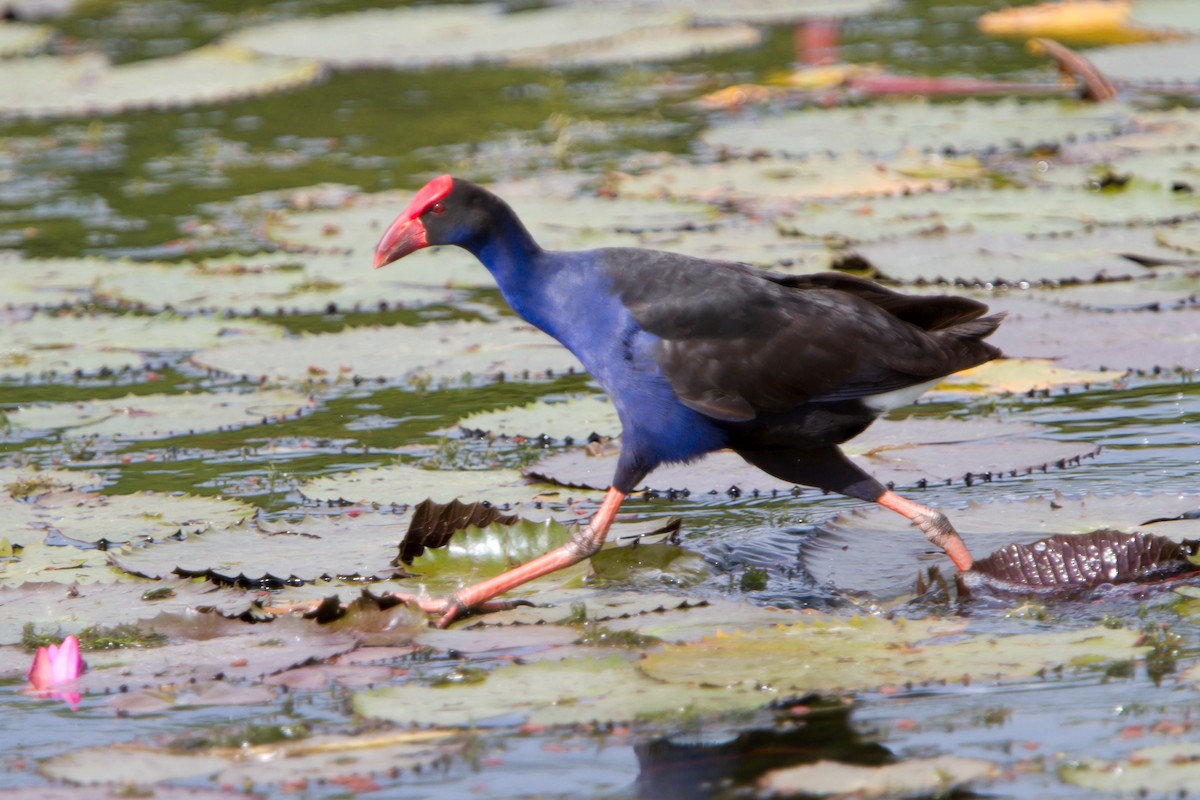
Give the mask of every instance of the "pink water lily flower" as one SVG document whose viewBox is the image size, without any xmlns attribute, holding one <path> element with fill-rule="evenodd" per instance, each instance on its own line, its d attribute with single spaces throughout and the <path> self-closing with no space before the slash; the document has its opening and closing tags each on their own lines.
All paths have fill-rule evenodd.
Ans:
<svg viewBox="0 0 1200 800">
<path fill-rule="evenodd" d="M 69 634 L 60 645 L 51 645 L 38 648 L 28 674 L 30 689 L 42 696 L 59 697 L 67 701 L 75 708 L 81 698 L 78 692 L 61 693 L 48 691 L 54 687 L 74 681 L 84 670 L 85 666 L 80 653 L 78 638 Z"/>
</svg>

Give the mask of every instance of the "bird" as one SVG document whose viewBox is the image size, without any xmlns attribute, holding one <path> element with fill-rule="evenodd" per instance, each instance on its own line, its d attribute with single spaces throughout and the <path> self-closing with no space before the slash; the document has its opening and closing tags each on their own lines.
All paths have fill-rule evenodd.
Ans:
<svg viewBox="0 0 1200 800">
<path fill-rule="evenodd" d="M 745 264 L 632 247 L 569 251 L 544 250 L 506 202 L 484 187 L 448 174 L 430 180 L 385 230 L 373 255 L 377 269 L 431 245 L 456 245 L 474 255 L 491 273 L 505 301 L 520 317 L 568 347 L 613 402 L 621 424 L 620 451 L 611 484 L 597 510 L 566 543 L 500 575 L 461 589 L 446 598 L 400 596 L 446 626 L 461 616 L 512 606 L 496 597 L 524 583 L 591 557 L 601 548 L 622 501 L 660 464 L 693 461 L 711 452 L 730 448 L 751 464 L 780 479 L 878 504 L 906 517 L 963 572 L 972 568 L 972 556 L 946 515 L 895 493 L 848 459 L 837 446 L 861 433 L 884 412 L 907 404 L 945 377 L 1001 356 L 999 349 L 986 341 L 1005 315 L 986 316 L 987 305 L 966 297 L 908 295 L 844 272 L 786 275 Z"/>
</svg>

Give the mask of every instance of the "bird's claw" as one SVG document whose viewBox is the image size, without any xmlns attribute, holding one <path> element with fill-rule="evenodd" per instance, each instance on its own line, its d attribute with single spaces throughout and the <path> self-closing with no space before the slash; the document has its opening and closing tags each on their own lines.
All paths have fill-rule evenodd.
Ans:
<svg viewBox="0 0 1200 800">
<path fill-rule="evenodd" d="M 435 598 L 397 593 L 390 595 L 410 607 L 437 618 L 433 623 L 438 628 L 446 628 L 457 619 L 474 614 L 487 613 L 515 608 L 521 606 L 533 606 L 531 602 L 519 599 L 509 600 L 492 600 L 470 605 L 463 601 L 457 593 L 447 598 Z"/>
<path fill-rule="evenodd" d="M 946 515 L 930 508 L 930 513 L 920 515 L 913 520 L 920 528 L 929 541 L 942 549 L 960 571 L 969 571 L 973 565 L 973 559 L 961 537 L 950 522 Z"/>
</svg>

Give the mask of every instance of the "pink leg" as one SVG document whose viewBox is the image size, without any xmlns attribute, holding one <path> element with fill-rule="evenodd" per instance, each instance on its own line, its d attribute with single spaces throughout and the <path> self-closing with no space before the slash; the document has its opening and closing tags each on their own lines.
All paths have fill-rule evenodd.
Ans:
<svg viewBox="0 0 1200 800">
<path fill-rule="evenodd" d="M 404 595 L 396 595 L 428 613 L 441 615 L 436 626 L 444 628 L 458 617 L 471 610 L 487 611 L 508 607 L 512 604 L 487 602 L 493 598 L 527 582 L 587 559 L 601 548 L 619 508 L 626 495 L 615 488 L 610 488 L 601 505 L 588 524 L 579 530 L 567 543 L 505 573 L 457 591 L 448 599 L 419 599 Z"/>
<path fill-rule="evenodd" d="M 918 526 L 929 541 L 942 549 L 960 571 L 966 571 L 972 568 L 973 559 L 961 538 L 944 514 L 938 511 L 902 497 L 891 491 L 887 491 L 875 501 L 883 507 L 901 514 Z"/>
</svg>

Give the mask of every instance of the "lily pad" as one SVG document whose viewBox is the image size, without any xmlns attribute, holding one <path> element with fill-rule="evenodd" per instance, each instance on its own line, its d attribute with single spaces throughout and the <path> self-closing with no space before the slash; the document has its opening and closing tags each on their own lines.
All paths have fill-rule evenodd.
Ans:
<svg viewBox="0 0 1200 800">
<path fill-rule="evenodd" d="M 90 668 L 75 683 L 81 691 L 114 691 L 124 687 L 162 687 L 174 691 L 194 681 L 256 679 L 314 660 L 323 660 L 354 649 L 359 643 L 353 634 L 331 631 L 313 622 L 294 617 L 280 618 L 268 623 L 251 624 L 210 614 L 162 615 L 141 625 L 146 628 L 165 634 L 170 641 L 159 647 L 94 651 L 86 656 Z M 212 646 L 218 636 L 221 647 Z"/>
<path fill-rule="evenodd" d="M 355 258 L 352 254 L 329 252 L 298 257 L 275 255 L 212 259 L 189 265 L 145 264 L 117 271 L 107 271 L 97 275 L 91 291 L 96 298 L 107 303 L 153 311 L 168 309 L 181 313 L 210 312 L 230 312 L 241 315 L 278 313 L 309 314 L 358 308 L 372 310 L 385 306 L 416 307 L 459 300 L 459 295 L 444 289 L 452 281 L 448 278 L 438 284 L 430 275 L 428 284 L 415 285 L 411 275 L 397 271 L 376 271 L 369 269 L 369 259 Z"/>
<path fill-rule="evenodd" d="M 941 153 L 961 153 L 1000 149 L 1025 150 L 1063 140 L 1112 136 L 1134 124 L 1134 115 L 1128 107 L 1110 104 L 1024 103 L 1008 99 L 995 102 L 969 101 L 955 104 L 922 102 L 884 103 L 861 107 L 805 110 L 772 117 L 741 120 L 712 127 L 701 136 L 704 143 L 743 155 L 760 152 L 786 156 L 857 152 L 891 156 L 909 149 Z M 880 130 L 896 131 L 895 135 L 880 137 Z"/>
<path fill-rule="evenodd" d="M 27 55 L 43 50 L 47 45 L 51 37 L 52 30 L 45 26 L 11 22 L 0 23 L 0 58 L 9 58 L 14 56 Z"/>
<path fill-rule="evenodd" d="M 120 113 L 134 110 L 174 108 L 225 102 L 277 92 L 313 83 L 324 77 L 324 69 L 314 60 L 249 56 L 247 49 L 223 45 L 212 45 L 179 55 L 114 66 L 103 56 L 86 53 L 69 57 L 43 56 L 0 62 L 0 116 L 54 117 Z"/>
<path fill-rule="evenodd" d="M 1153 793 L 1165 795 L 1192 790 L 1200 779 L 1200 745 L 1195 742 L 1172 742 L 1137 749 L 1121 759 L 1112 761 L 1089 758 L 1064 766 L 1060 771 L 1063 780 L 1070 784 L 1103 793 Z"/>
<path fill-rule="evenodd" d="M 8 422 L 18 430 L 37 431 L 59 430 L 73 436 L 95 435 L 124 440 L 158 439 L 184 434 L 221 430 L 226 431 L 267 422 L 298 418 L 315 405 L 311 397 L 286 390 L 268 390 L 251 393 L 152 395 L 130 395 L 112 400 L 99 400 L 24 406 L 8 413 Z"/>
<path fill-rule="evenodd" d="M 1140 653 L 1138 632 L 1097 627 L 1044 634 L 1022 634 L 1002 637 L 976 636 L 962 639 L 962 625 L 935 620 L 887 620 L 876 617 L 860 617 L 847 620 L 827 619 L 713 637 L 682 645 L 669 645 L 646 656 L 638 665 L 649 677 L 676 685 L 765 686 L 778 697 L 809 692 L 859 691 L 911 683 L 916 675 L 924 682 L 969 680 L 979 682 L 1033 678 L 1049 667 L 1068 667 L 1131 659 Z"/>
<path fill-rule="evenodd" d="M 296 581 L 392 577 L 395 573 L 391 566 L 396 557 L 406 521 L 391 514 L 357 514 L 350 515 L 306 517 L 297 521 L 276 521 L 259 526 L 248 524 L 218 527 L 180 539 L 171 539 L 155 544 L 123 548 L 112 555 L 113 564 L 136 575 L 163 579 L 175 575 L 210 577 L 224 583 L 274 586 Z"/>
<path fill-rule="evenodd" d="M 1020 359 L 1004 358 L 991 361 L 977 367 L 949 376 L 934 388 L 934 394 L 940 391 L 958 394 L 1028 394 L 1032 392 L 1047 391 L 1066 386 L 1090 388 L 1094 385 L 1110 385 L 1120 380 L 1126 373 L 1114 371 L 1084 370 L 1072 369 L 1057 366 L 1049 359 Z"/>
<path fill-rule="evenodd" d="M 107 627 L 144 622 L 165 613 L 182 614 L 208 609 L 226 616 L 237 616 L 249 611 L 255 599 L 249 592 L 179 579 L 169 579 L 162 581 L 121 581 L 101 584 L 67 585 L 57 582 L 32 582 L 0 587 L 0 645 L 13 645 L 21 642 L 23 625 L 31 624 L 37 632 L 58 632 L 62 634 L 77 634 L 86 627 Z"/>
<path fill-rule="evenodd" d="M 947 185 L 943 180 L 904 176 L 890 167 L 856 155 L 848 154 L 840 157 L 814 156 L 804 160 L 771 158 L 755 160 L 734 160 L 714 164 L 698 165 L 680 160 L 639 176 L 623 176 L 617 184 L 618 191 L 622 196 L 659 198 L 665 197 L 718 204 L 730 204 L 752 209 L 792 207 L 821 200 L 903 194 L 945 189 Z"/>
<path fill-rule="evenodd" d="M 866 798 L 945 794 L 982 779 L 1000 777 L 999 767 L 990 761 L 952 756 L 940 756 L 907 760 L 881 766 L 864 766 L 824 760 L 815 763 L 769 771 L 759 779 L 758 787 L 772 796 L 815 795 L 843 795 Z"/>
<path fill-rule="evenodd" d="M 891 5 L 891 0 L 794 0 L 710 0 L 699 6 L 685 0 L 651 0 L 650 5 L 665 8 L 682 8 L 697 15 L 701 21 L 739 21 L 762 25 L 777 25 L 802 22 L 811 19 L 825 19 L 864 15 L 885 10 Z M 634 0 L 634 5 L 643 6 L 647 3 Z"/>
<path fill-rule="evenodd" d="M 514 436 L 521 435 L 529 438 L 546 435 L 556 439 L 574 438 L 583 442 L 592 432 L 614 437 L 621 430 L 615 407 L 605 395 L 588 394 L 572 396 L 562 400 L 538 401 L 526 405 L 473 414 L 459 420 L 454 427 L 470 431 L 483 431 L 489 434 Z"/>
<path fill-rule="evenodd" d="M 150 538 L 160 539 L 182 531 L 190 532 L 233 524 L 252 515 L 254 511 L 251 507 L 235 500 L 189 495 L 176 495 L 151 492 L 117 495 L 59 490 L 41 494 L 30 502 L 19 502 L 7 496 L 0 498 L 0 519 L 4 520 L 5 536 L 14 544 L 24 545 L 44 540 L 49 531 L 78 542 L 94 543 L 103 540 L 111 543 Z"/>
<path fill-rule="evenodd" d="M 199 366 L 232 375 L 248 375 L 276 383 L 329 382 L 354 378 L 405 380 L 423 385 L 433 382 L 470 382 L 486 380 L 527 378 L 583 370 L 577 359 L 553 339 L 528 325 L 505 322 L 500 323 L 456 322 L 428 324 L 416 329 L 406 326 L 357 328 L 329 334 L 307 334 L 285 340 L 237 343 L 210 348 L 195 354 L 191 359 Z"/>
<path fill-rule="evenodd" d="M 301 494 L 311 501 L 343 501 L 384 505 L 414 505 L 426 499 L 444 503 L 457 499 L 469 501 L 488 501 L 507 510 L 510 505 L 524 504 L 531 505 L 541 500 L 552 501 L 555 495 L 545 496 L 546 487 L 529 484 L 516 469 L 467 470 L 429 470 L 405 464 L 395 464 L 390 466 L 335 473 L 309 480 L 300 487 Z"/>
<path fill-rule="evenodd" d="M 1164 85 L 1175 83 L 1186 83 L 1195 84 L 1200 82 L 1200 41 L 1192 37 L 1178 40 L 1108 47 L 1088 52 L 1088 57 L 1097 69 L 1112 80 Z M 1187 19 L 1188 15 L 1182 14 L 1179 19 Z"/>
<path fill-rule="evenodd" d="M 1056 534 L 1083 534 L 1102 529 L 1125 531 L 1139 530 L 1174 539 L 1200 537 L 1200 520 L 1181 520 L 1144 526 L 1145 521 L 1158 517 L 1173 517 L 1200 508 L 1200 496 L 1146 495 L 1083 496 L 1077 499 L 1054 494 L 1017 501 L 992 500 L 942 508 L 977 557 L 1014 545 L 1028 545 Z M 878 507 L 863 507 L 840 514 L 820 525 L 816 536 L 802 547 L 801 563 L 817 580 L 883 595 L 910 591 L 916 574 L 915 566 L 935 549 L 895 513 Z"/>
<path fill-rule="evenodd" d="M 1070 464 L 1094 454 L 1097 449 L 1086 444 L 1057 442 L 1039 436 L 1040 429 L 1033 425 L 1001 422 L 995 419 L 947 420 L 916 418 L 901 421 L 881 420 L 842 448 L 854 461 L 882 481 L 904 486 L 962 481 L 968 475 L 984 481 L 1062 461 Z M 795 485 L 770 476 L 728 451 L 721 451 L 691 465 L 669 465 L 658 468 L 646 478 L 646 485 L 655 491 L 684 490 L 694 494 L 790 493 Z M 580 448 L 554 454 L 525 470 L 531 477 L 564 485 L 597 489 L 607 487 L 616 467 L 618 449 L 614 447 L 600 454 Z"/>
<path fill-rule="evenodd" d="M 634 7 L 616 15 L 600 9 L 574 7 L 546 8 L 507 14 L 496 4 L 468 6 L 454 5 L 365 11 L 317 19 L 295 19 L 237 32 L 229 41 L 263 54 L 314 59 L 339 68 L 388 67 L 406 69 L 485 63 L 537 64 L 569 67 L 633 61 L 669 60 L 699 53 L 735 49 L 758 44 L 758 34 L 750 28 L 733 24 L 718 29 L 688 31 L 685 15 L 676 12 Z M 405 29 L 404 41 L 399 43 L 385 32 Z"/>
<path fill-rule="evenodd" d="M 1014 285 L 1138 277 L 1146 271 L 1124 255 L 1136 253 L 1138 257 L 1167 259 L 1177 256 L 1157 241 L 1155 228 L 1146 227 L 1080 231 L 1036 238 L 1019 231 L 965 231 L 929 234 L 860 244 L 853 247 L 853 252 L 877 270 L 880 277 L 905 283 L 942 280 Z"/>
<path fill-rule="evenodd" d="M 249 320 L 233 321 L 195 317 L 183 319 L 169 315 L 149 316 L 56 315 L 39 313 L 28 318 L 5 323 L 6 350 L 0 354 L 0 377 L 44 376 L 53 374 L 94 373 L 104 370 L 141 369 L 151 357 L 208 347 L 232 339 L 255 342 L 260 346 L 282 335 L 282 330 L 276 326 Z"/>
<path fill-rule="evenodd" d="M 1011 357 L 1051 359 L 1059 366 L 1075 369 L 1138 370 L 1179 367 L 1189 369 L 1194 366 L 1196 349 L 1200 342 L 1200 308 L 1190 307 L 1164 311 L 1160 313 L 1131 311 L 1108 313 L 1060 306 L 1015 296 L 993 298 L 989 303 L 993 311 L 1006 311 L 1008 316 L 990 341 Z"/>
<path fill-rule="evenodd" d="M 493 720 L 525 720 L 532 724 L 557 724 L 623 722 L 656 717 L 678 719 L 681 715 L 758 708 L 772 699 L 750 686 L 719 686 L 714 683 L 685 687 L 649 680 L 624 658 L 613 656 L 606 659 L 589 658 L 502 667 L 491 672 L 479 683 L 438 686 L 404 685 L 371 690 L 355 695 L 354 706 L 357 713 L 398 723 L 467 727 Z"/>
</svg>

